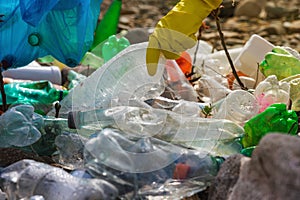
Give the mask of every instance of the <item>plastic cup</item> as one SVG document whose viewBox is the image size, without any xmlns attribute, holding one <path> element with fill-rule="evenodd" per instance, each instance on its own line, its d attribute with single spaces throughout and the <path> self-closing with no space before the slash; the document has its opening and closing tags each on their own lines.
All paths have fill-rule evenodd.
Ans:
<svg viewBox="0 0 300 200">
<path fill-rule="evenodd" d="M 235 60 L 234 65 L 237 70 L 241 71 L 249 76 L 254 79 L 260 81 L 263 79 L 263 75 L 261 73 L 258 69 L 258 65 L 264 58 L 266 53 L 271 52 L 274 47 L 274 45 L 258 35 L 254 34 L 250 38 L 244 46 L 242 50 Z"/>
</svg>

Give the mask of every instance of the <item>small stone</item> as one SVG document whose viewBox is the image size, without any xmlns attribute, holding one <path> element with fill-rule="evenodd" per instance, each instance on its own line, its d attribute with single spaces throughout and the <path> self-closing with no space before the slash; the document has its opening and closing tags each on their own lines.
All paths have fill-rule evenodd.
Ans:
<svg viewBox="0 0 300 200">
<path fill-rule="evenodd" d="M 284 14 L 284 8 L 282 7 L 277 6 L 272 2 L 268 2 L 266 5 L 265 9 L 267 18 L 270 19 L 276 19 L 281 18 Z"/>
<path fill-rule="evenodd" d="M 120 16 L 119 22 L 123 24 L 128 25 L 130 23 L 130 19 L 127 17 L 123 15 L 124 16 Z"/>
<path fill-rule="evenodd" d="M 300 31 L 300 20 L 296 20 L 292 22 L 284 22 L 283 25 L 286 29 L 288 33 L 299 33 Z"/>
<path fill-rule="evenodd" d="M 265 32 L 268 34 L 266 35 L 277 35 L 284 34 L 285 32 L 285 30 L 282 24 L 283 23 L 273 23 L 264 27 L 259 30 L 258 29 L 258 33 Z"/>
<path fill-rule="evenodd" d="M 141 43 L 139 42 L 144 42 L 148 41 L 149 35 L 149 31 L 148 33 L 147 29 L 141 28 L 137 28 L 129 30 L 127 34 L 124 36 L 129 40 L 130 44 Z"/>
</svg>

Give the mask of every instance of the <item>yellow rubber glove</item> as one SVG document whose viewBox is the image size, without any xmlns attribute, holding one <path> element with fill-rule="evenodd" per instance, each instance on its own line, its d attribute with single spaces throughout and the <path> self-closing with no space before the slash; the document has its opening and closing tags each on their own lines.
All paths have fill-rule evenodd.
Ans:
<svg viewBox="0 0 300 200">
<path fill-rule="evenodd" d="M 147 68 L 149 75 L 153 76 L 156 72 L 157 68 L 157 64 L 161 53 L 168 59 L 175 59 L 179 57 L 180 53 L 192 47 L 196 44 L 196 34 L 201 26 L 203 21 L 211 12 L 213 10 L 219 7 L 222 1 L 223 0 L 181 0 L 172 10 L 159 21 L 154 30 L 154 32 L 150 35 L 149 40 L 146 57 Z"/>
</svg>

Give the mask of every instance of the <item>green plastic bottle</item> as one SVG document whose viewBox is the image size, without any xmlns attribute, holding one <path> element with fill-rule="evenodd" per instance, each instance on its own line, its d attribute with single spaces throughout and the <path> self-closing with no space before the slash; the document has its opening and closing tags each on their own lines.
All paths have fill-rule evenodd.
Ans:
<svg viewBox="0 0 300 200">
<path fill-rule="evenodd" d="M 265 59 L 261 62 L 259 68 L 262 73 L 265 76 L 276 75 L 279 81 L 280 80 L 281 80 L 288 77 L 293 75 L 300 74 L 300 60 L 292 54 L 282 47 L 274 47 L 273 50 L 265 55 Z"/>
<path fill-rule="evenodd" d="M 53 86 L 51 82 L 42 80 L 43 81 L 21 82 L 15 82 L 8 84 L 4 85 L 5 93 L 6 91 L 7 104 L 11 105 L 20 104 L 29 104 L 35 107 L 35 112 L 44 115 L 51 109 L 54 102 L 62 100 L 69 92 L 67 90 L 63 90 L 57 89 Z M 0 97 L 0 104 L 2 104 L 2 97 Z"/>
<path fill-rule="evenodd" d="M 113 35 L 109 37 L 107 41 L 103 44 L 102 49 L 102 55 L 105 62 L 106 62 L 112 58 L 116 55 L 121 51 L 126 48 L 130 45 L 129 41 L 124 37 L 118 38 L 114 35 Z"/>
<path fill-rule="evenodd" d="M 97 26 L 95 32 L 94 41 L 92 46 L 91 49 L 92 50 L 100 44 L 110 36 L 116 34 L 118 26 L 122 4 L 122 0 L 113 0 L 110 6 L 106 12 L 103 18 Z"/>
<path fill-rule="evenodd" d="M 246 122 L 244 126 L 245 134 L 241 141 L 244 148 L 250 147 L 258 145 L 259 142 L 262 137 L 269 133 L 276 132 L 280 133 L 293 135 L 297 135 L 298 127 L 298 117 L 295 111 L 291 110 L 287 110 L 286 105 L 282 103 L 275 103 L 265 109 L 265 111 L 257 115 Z"/>
</svg>

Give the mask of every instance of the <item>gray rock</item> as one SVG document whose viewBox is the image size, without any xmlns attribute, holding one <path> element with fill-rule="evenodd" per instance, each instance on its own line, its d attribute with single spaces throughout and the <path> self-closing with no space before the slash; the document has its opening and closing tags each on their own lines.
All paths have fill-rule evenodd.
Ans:
<svg viewBox="0 0 300 200">
<path fill-rule="evenodd" d="M 300 139 L 294 136 L 279 134 L 268 134 L 262 139 L 252 155 L 251 161 L 245 164 L 241 169 L 239 178 L 228 199 L 233 200 L 237 199 L 250 200 L 256 199 L 265 200 L 282 200 L 280 199 L 296 200 L 300 199 L 300 153 L 299 149 L 300 143 Z"/>
<path fill-rule="evenodd" d="M 281 22 L 277 23 L 273 22 L 275 23 L 273 23 L 269 25 L 267 25 L 258 30 L 258 34 L 259 33 L 265 32 L 268 35 L 280 35 L 285 33 L 285 30 Z"/>
<path fill-rule="evenodd" d="M 0 188 L 0 200 L 7 200 L 7 195 L 3 192 L 2 191 Z"/>
<path fill-rule="evenodd" d="M 268 2 L 265 7 L 265 11 L 267 19 L 272 19 L 287 18 L 296 19 L 299 14 L 299 8 L 295 7 L 286 7 L 283 5 L 278 5 L 274 2 Z"/>
<path fill-rule="evenodd" d="M 235 11 L 234 15 L 237 16 L 258 17 L 261 12 L 264 8 L 266 3 L 266 0 L 244 0 L 239 3 L 236 8 Z"/>
<path fill-rule="evenodd" d="M 256 149 L 253 152 L 251 159 L 240 155 L 234 155 L 228 158 L 223 164 L 210 188 L 208 200 L 237 200 L 241 199 L 246 200 L 251 200 L 255 199 L 264 200 L 280 200 L 284 199 L 291 200 L 296 200 L 300 199 L 300 150 L 299 152 L 300 141 L 299 137 L 281 134 L 272 133 L 263 137 Z"/>
<path fill-rule="evenodd" d="M 127 34 L 123 37 L 125 37 L 129 40 L 130 44 L 134 44 L 148 41 L 149 35 L 149 31 L 148 33 L 147 29 L 141 28 L 136 28 L 129 30 Z"/>
<path fill-rule="evenodd" d="M 225 160 L 225 162 L 221 165 L 221 169 L 219 170 L 218 174 L 212 183 L 210 187 L 208 199 L 213 200 L 226 200 L 229 196 L 231 192 L 239 177 L 240 169 L 241 163 L 242 165 L 242 160 L 249 159 L 240 154 L 236 154 L 236 155 L 231 156 Z"/>
<path fill-rule="evenodd" d="M 274 2 L 268 2 L 266 5 L 265 9 L 267 18 L 270 19 L 275 19 L 280 18 L 284 15 L 284 11 L 285 11 L 283 7 L 276 6 Z"/>
</svg>

